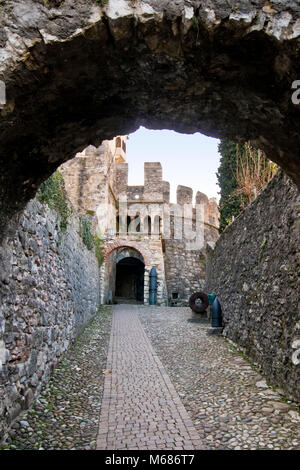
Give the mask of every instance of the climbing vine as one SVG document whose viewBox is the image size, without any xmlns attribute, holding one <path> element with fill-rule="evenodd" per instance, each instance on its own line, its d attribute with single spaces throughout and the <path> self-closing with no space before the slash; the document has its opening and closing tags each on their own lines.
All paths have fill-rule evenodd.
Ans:
<svg viewBox="0 0 300 470">
<path fill-rule="evenodd" d="M 90 220 L 85 217 L 81 217 L 80 220 L 80 234 L 82 238 L 83 242 L 88 249 L 88 250 L 92 250 L 94 246 L 94 238 L 91 231 L 91 224 Z"/>
<path fill-rule="evenodd" d="M 96 257 L 98 261 L 99 267 L 101 266 L 104 260 L 103 252 L 102 247 L 102 241 L 99 235 L 99 234 L 96 233 L 94 237 L 95 253 Z"/>
<path fill-rule="evenodd" d="M 65 183 L 63 177 L 57 170 L 49 179 L 42 183 L 37 194 L 37 199 L 41 202 L 48 205 L 52 209 L 56 210 L 60 217 L 60 227 L 62 231 L 66 230 L 68 223 L 68 219 L 72 212 L 68 205 L 67 196 L 65 188 Z"/>
<path fill-rule="evenodd" d="M 104 259 L 103 255 L 102 244 L 102 239 L 98 233 L 92 234 L 92 225 L 89 219 L 85 217 L 81 217 L 80 222 L 80 233 L 84 244 L 90 251 L 94 249 L 95 251 L 95 255 L 97 259 L 99 267 L 102 265 Z"/>
<path fill-rule="evenodd" d="M 237 195 L 236 192 L 237 186 L 236 175 L 236 143 L 226 140 L 222 140 L 219 145 L 219 152 L 221 156 L 220 163 L 217 174 L 218 182 L 220 189 L 220 201 L 219 205 L 220 213 L 220 232 L 222 232 L 225 228 L 240 212 L 243 201 L 243 197 L 241 194 Z"/>
</svg>

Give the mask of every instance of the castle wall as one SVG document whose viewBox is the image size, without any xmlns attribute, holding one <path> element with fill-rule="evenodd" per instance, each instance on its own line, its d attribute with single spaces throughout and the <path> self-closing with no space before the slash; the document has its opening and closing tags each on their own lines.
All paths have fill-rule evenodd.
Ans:
<svg viewBox="0 0 300 470">
<path fill-rule="evenodd" d="M 125 155 L 122 147 L 117 147 L 117 140 L 121 139 L 121 145 L 124 144 L 125 137 L 118 137 L 110 141 L 103 141 L 100 147 L 96 148 L 92 146 L 87 147 L 83 152 L 79 153 L 71 160 L 60 166 L 59 170 L 64 178 L 66 190 L 73 206 L 79 214 L 84 215 L 90 213 L 94 214 L 99 204 L 104 204 L 116 201 L 117 197 L 122 191 L 126 192 L 128 181 L 128 165 L 120 154 Z"/>
<path fill-rule="evenodd" d="M 162 173 L 162 168 L 161 163 L 157 162 L 144 162 L 144 201 L 163 201 L 163 194 Z"/>
<path fill-rule="evenodd" d="M 128 163 L 124 162 L 120 162 L 122 163 L 116 163 L 115 166 L 116 177 L 115 180 L 115 185 L 114 189 L 116 194 L 126 194 L 128 185 Z"/>
<path fill-rule="evenodd" d="M 205 223 L 209 223 L 209 200 L 207 196 L 203 193 L 199 191 L 196 194 L 196 204 L 201 205 L 203 205 L 204 211 L 204 219 Z M 219 222 L 215 225 L 218 226 L 219 226 Z"/>
<path fill-rule="evenodd" d="M 191 210 L 193 199 L 193 190 L 185 186 L 177 186 L 177 205 L 170 204 L 170 224 L 168 228 L 165 224 L 164 254 L 165 262 L 166 282 L 169 301 L 172 299 L 172 294 L 175 293 L 179 296 L 176 304 L 187 305 L 190 296 L 194 293 L 203 290 L 205 285 L 206 271 L 206 247 L 207 243 L 214 245 L 219 236 L 218 229 L 218 210 L 217 206 L 211 205 L 212 214 L 212 219 L 209 219 L 209 214 L 210 202 L 205 194 L 198 192 L 196 196 L 196 203 L 203 206 L 202 211 L 196 213 L 195 207 Z M 188 231 L 196 232 L 200 235 L 197 243 L 199 246 L 193 247 L 193 241 L 189 239 Z M 200 226 L 196 221 L 196 214 L 200 219 Z M 214 220 L 215 225 L 210 225 L 209 220 Z"/>
<path fill-rule="evenodd" d="M 184 241 L 176 240 L 165 240 L 165 262 L 166 280 L 169 300 L 170 300 L 173 292 L 178 292 L 182 305 L 186 305 L 190 296 L 194 293 L 203 290 L 205 283 L 206 265 L 204 252 L 196 250 L 186 250 L 186 244 Z"/>
<path fill-rule="evenodd" d="M 99 304 L 99 272 L 98 263 L 94 253 L 86 248 L 79 234 L 79 219 L 75 216 L 70 217 L 66 233 L 60 231 L 60 221 L 56 212 L 34 199 L 27 206 L 24 212 L 20 217 L 16 237 L 7 240 L 0 248 L 0 366 L 1 387 L 0 392 L 0 443 L 10 424 L 24 409 L 28 408 L 40 390 L 42 383 L 48 381 L 51 369 L 72 341 L 97 311 Z"/>
<path fill-rule="evenodd" d="M 128 201 L 137 201 L 135 202 L 143 201 L 144 199 L 144 186 L 128 186 L 126 190 L 126 193 Z"/>
<path fill-rule="evenodd" d="M 192 204 L 193 200 L 193 192 L 192 188 L 184 186 L 179 185 L 177 188 L 177 204 L 183 205 L 186 204 Z"/>
<path fill-rule="evenodd" d="M 199 249 L 191 249 L 190 241 L 184 237 L 184 231 L 183 220 L 181 217 L 171 216 L 171 237 L 164 240 L 164 254 L 165 262 L 166 282 L 169 301 L 173 292 L 178 293 L 182 305 L 187 305 L 189 298 L 193 293 L 204 290 L 206 277 L 206 248 L 207 244 L 214 246 L 219 237 L 218 228 L 207 224 L 204 225 L 203 240 L 203 246 Z M 176 230 L 173 223 L 177 224 L 177 228 L 182 226 L 182 239 L 176 239 Z M 195 218 L 191 219 L 191 228 L 195 230 Z"/>
<path fill-rule="evenodd" d="M 167 204 L 171 203 L 170 202 L 170 183 L 166 181 L 164 181 L 162 182 L 163 198 L 163 202 Z"/>
<path fill-rule="evenodd" d="M 90 146 L 82 152 L 78 154 L 71 160 L 59 167 L 60 172 L 64 178 L 67 193 L 75 209 L 80 215 L 89 217 L 92 221 L 93 231 L 98 230 L 102 236 L 110 227 L 115 228 L 117 202 L 119 194 L 126 193 L 128 182 L 128 164 L 122 160 L 124 152 L 123 147 L 117 147 L 118 138 L 124 145 L 124 138 L 119 137 L 109 141 L 104 141 L 101 146 L 97 148 Z"/>
<path fill-rule="evenodd" d="M 293 354 L 299 362 L 300 352 L 300 314 L 299 303 L 300 281 L 300 221 L 299 217 L 300 201 L 299 191 L 287 176 L 278 173 L 252 204 L 247 207 L 226 229 L 216 244 L 214 251 L 209 253 L 207 275 L 207 291 L 216 293 L 222 306 L 225 326 L 224 335 L 238 345 L 251 358 L 255 361 L 272 384 L 281 386 L 293 399 L 300 400 L 300 364 L 293 363 Z"/>
<path fill-rule="evenodd" d="M 218 209 L 218 204 L 216 198 L 213 198 L 209 199 L 209 209 L 208 207 L 209 212 L 209 216 L 208 223 L 213 225 L 215 226 L 219 226 L 219 221 L 218 214 L 219 216 Z"/>
</svg>

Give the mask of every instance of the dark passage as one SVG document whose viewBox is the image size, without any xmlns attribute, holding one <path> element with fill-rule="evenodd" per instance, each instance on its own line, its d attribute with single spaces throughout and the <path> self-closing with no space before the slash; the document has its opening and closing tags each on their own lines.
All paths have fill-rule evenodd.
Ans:
<svg viewBox="0 0 300 470">
<path fill-rule="evenodd" d="M 118 298 L 122 298 L 139 301 L 143 302 L 144 298 L 144 263 L 141 261 L 133 257 L 127 257 L 118 262 L 116 268 L 116 289 L 115 296 Z"/>
</svg>

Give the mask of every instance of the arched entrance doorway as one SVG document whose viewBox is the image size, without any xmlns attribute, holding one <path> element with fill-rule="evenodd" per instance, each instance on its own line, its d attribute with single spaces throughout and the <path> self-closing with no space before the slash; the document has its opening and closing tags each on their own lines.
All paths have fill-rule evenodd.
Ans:
<svg viewBox="0 0 300 470">
<path fill-rule="evenodd" d="M 144 273 L 145 267 L 144 263 L 140 260 L 134 257 L 127 257 L 120 260 L 116 265 L 116 273 L 115 300 L 119 303 L 123 301 L 134 301 L 143 302 L 144 298 Z"/>
<path fill-rule="evenodd" d="M 146 255 L 142 254 L 138 248 L 120 242 L 119 246 L 107 247 L 107 251 L 104 255 L 104 262 L 101 268 L 100 294 L 101 304 L 120 303 L 142 303 L 147 302 L 149 293 L 147 287 L 145 290 L 144 285 L 147 285 L 148 277 L 149 261 Z"/>
</svg>

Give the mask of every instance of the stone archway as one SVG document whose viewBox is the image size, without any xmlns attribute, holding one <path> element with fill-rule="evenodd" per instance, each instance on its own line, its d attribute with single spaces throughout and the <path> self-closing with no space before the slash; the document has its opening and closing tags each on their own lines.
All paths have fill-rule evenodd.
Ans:
<svg viewBox="0 0 300 470">
<path fill-rule="evenodd" d="M 265 150 L 274 161 L 278 162 L 300 187 L 299 131 L 300 119 L 300 106 L 292 103 L 292 83 L 300 78 L 300 64 L 298 58 L 300 31 L 299 7 L 297 0 L 285 1 L 278 0 L 272 5 L 262 0 L 256 2 L 212 0 L 142 0 L 135 2 L 123 0 L 110 0 L 102 8 L 95 0 L 65 1 L 49 1 L 46 7 L 43 2 L 29 0 L 12 0 L 0 4 L 0 78 L 6 85 L 7 101 L 1 111 L 0 132 L 1 149 L 0 204 L 0 225 L 1 237 L 9 226 L 9 222 L 35 194 L 39 185 L 62 163 L 90 144 L 99 145 L 103 140 L 134 131 L 140 125 L 152 128 L 167 128 L 186 133 L 201 132 L 214 137 L 226 137 L 236 140 L 250 140 Z"/>
<path fill-rule="evenodd" d="M 115 241 L 115 243 L 104 248 L 104 262 L 101 268 L 100 283 L 101 299 L 101 303 L 110 303 L 114 302 L 121 303 L 136 302 L 147 303 L 149 294 L 148 290 L 149 266 L 149 261 L 147 256 L 142 254 L 140 247 L 136 247 L 134 243 Z"/>
<path fill-rule="evenodd" d="M 121 240 L 114 238 L 106 243 L 106 244 L 103 248 L 103 252 L 104 260 L 108 259 L 111 253 L 115 251 L 119 251 L 118 261 L 122 259 L 122 250 L 128 250 L 131 254 L 130 256 L 136 257 L 144 262 L 146 266 L 150 266 L 150 261 L 149 256 L 141 246 L 134 242 L 129 240 Z M 129 256 L 127 253 L 125 256 Z"/>
</svg>

